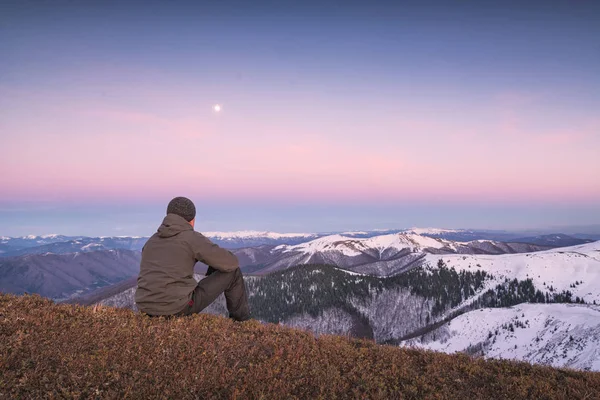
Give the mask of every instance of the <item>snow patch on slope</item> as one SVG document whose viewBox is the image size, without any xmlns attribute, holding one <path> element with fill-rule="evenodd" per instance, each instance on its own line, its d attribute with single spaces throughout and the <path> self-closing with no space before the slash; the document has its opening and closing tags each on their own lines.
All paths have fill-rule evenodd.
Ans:
<svg viewBox="0 0 600 400">
<path fill-rule="evenodd" d="M 90 243 L 81 247 L 81 250 L 86 251 L 88 251 L 94 248 L 101 248 L 105 247 L 100 244 L 96 243 Z"/>
<path fill-rule="evenodd" d="M 47 234 L 45 235 L 39 236 L 43 239 L 54 239 L 62 235 L 56 234 Z"/>
<path fill-rule="evenodd" d="M 567 367 L 585 370 L 600 371 L 600 306 L 564 304 L 522 304 L 508 308 L 490 308 L 471 311 L 456 318 L 438 330 L 436 340 L 424 343 L 417 340 L 406 341 L 403 345 L 451 353 L 466 351 L 473 353 L 481 352 L 485 357 L 520 360 L 559 367 Z"/>
</svg>

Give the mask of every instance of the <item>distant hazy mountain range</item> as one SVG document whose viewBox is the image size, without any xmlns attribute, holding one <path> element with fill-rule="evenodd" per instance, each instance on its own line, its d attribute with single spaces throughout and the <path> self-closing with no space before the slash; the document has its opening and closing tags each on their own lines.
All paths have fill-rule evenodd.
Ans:
<svg viewBox="0 0 600 400">
<path fill-rule="evenodd" d="M 293 245 L 304 243 L 320 238 L 333 235 L 338 235 L 350 238 L 368 238 L 396 233 L 415 234 L 422 236 L 460 242 L 465 242 L 477 240 L 489 240 L 502 242 L 525 243 L 551 247 L 569 246 L 593 241 L 591 237 L 582 238 L 561 234 L 555 234 L 524 237 L 516 233 L 498 231 L 454 230 L 427 228 L 412 228 L 403 230 L 350 231 L 346 232 L 316 233 L 283 233 L 252 231 L 228 232 L 204 232 L 205 236 L 221 246 L 232 249 L 263 246 L 264 245 L 276 246 L 284 244 Z M 48 253 L 61 254 L 116 249 L 141 250 L 148 237 L 102 237 L 68 236 L 52 234 L 53 235 L 17 237 L 0 237 L 0 257 L 18 256 L 28 254 L 41 254 Z"/>
<path fill-rule="evenodd" d="M 214 242 L 223 247 L 230 248 L 235 248 L 250 247 L 264 245 L 297 244 L 312 240 L 322 235 L 315 233 L 280 233 L 264 231 L 240 231 L 238 232 L 203 232 L 204 235 L 208 237 Z"/>
<path fill-rule="evenodd" d="M 118 249 L 140 251 L 148 238 L 136 237 L 73 237 L 59 236 L 60 240 L 12 238 L 1 241 L 6 247 L 0 257 L 10 257 L 35 254 L 60 254 L 83 253 L 104 250 L 114 250 Z"/>
<path fill-rule="evenodd" d="M 87 293 L 96 289 L 116 283 L 136 275 L 139 271 L 140 251 L 118 249 L 114 250 L 94 251 L 81 253 L 61 254 L 32 254 L 16 257 L 10 257 L 0 258 L 0 291 L 19 294 L 28 293 L 33 293 L 59 300 L 80 294 Z"/>
<path fill-rule="evenodd" d="M 308 233 L 288 234 L 252 231 L 228 233 L 218 232 L 206 233 L 212 240 L 231 249 L 239 257 L 243 270 L 247 273 L 264 274 L 302 264 L 312 263 L 333 264 L 353 271 L 375 275 L 391 275 L 421 264 L 427 254 L 500 254 L 536 251 L 571 243 L 586 241 L 563 235 L 550 235 L 524 239 L 517 243 L 511 243 L 479 239 L 468 242 L 456 242 L 443 238 L 448 236 L 468 238 L 485 236 L 491 233 L 461 230 L 413 229 L 402 231 L 345 232 L 341 234 L 329 235 Z M 0 237 L 0 290 L 17 293 L 27 292 L 40 294 L 57 299 L 90 292 L 97 288 L 133 277 L 139 270 L 139 253 L 148 238 L 141 237 L 73 237 L 58 235 L 45 235 L 16 238 Z M 123 257 L 115 258 L 120 253 Z"/>
</svg>

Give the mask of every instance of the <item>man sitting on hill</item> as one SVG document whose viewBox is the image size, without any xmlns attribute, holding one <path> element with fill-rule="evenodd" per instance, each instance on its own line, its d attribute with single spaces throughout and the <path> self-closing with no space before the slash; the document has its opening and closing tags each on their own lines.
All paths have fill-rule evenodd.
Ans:
<svg viewBox="0 0 600 400">
<path fill-rule="evenodd" d="M 239 267 L 239 261 L 235 255 L 213 243 L 199 232 L 194 231 L 196 210 L 192 201 L 184 197 L 176 197 L 168 203 L 167 214 L 158 230 L 147 242 L 143 248 L 135 300 L 139 310 L 152 316 L 187 315 L 200 312 L 214 301 L 220 294 L 224 293 L 230 318 L 239 321 L 249 320 L 249 307 L 243 277 Z M 193 277 L 194 265 L 199 261 L 209 266 L 206 277 L 198 283 Z"/>
</svg>

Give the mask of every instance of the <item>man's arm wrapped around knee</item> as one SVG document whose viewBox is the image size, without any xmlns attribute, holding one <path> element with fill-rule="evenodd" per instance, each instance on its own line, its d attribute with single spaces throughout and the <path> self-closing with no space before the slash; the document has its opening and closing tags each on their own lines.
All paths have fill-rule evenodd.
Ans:
<svg viewBox="0 0 600 400">
<path fill-rule="evenodd" d="M 214 269 L 224 272 L 232 272 L 239 268 L 239 263 L 238 259 L 234 254 L 210 241 L 210 240 L 198 232 L 194 232 L 191 242 L 192 250 L 196 259 Z"/>
</svg>

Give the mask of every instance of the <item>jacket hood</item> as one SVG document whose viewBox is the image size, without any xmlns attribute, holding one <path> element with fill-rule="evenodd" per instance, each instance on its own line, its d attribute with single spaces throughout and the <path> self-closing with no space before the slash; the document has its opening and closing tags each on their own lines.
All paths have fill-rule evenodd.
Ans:
<svg viewBox="0 0 600 400">
<path fill-rule="evenodd" d="M 159 237 L 165 238 L 174 236 L 184 231 L 193 230 L 193 227 L 182 217 L 176 214 L 167 214 L 157 232 Z"/>
</svg>

